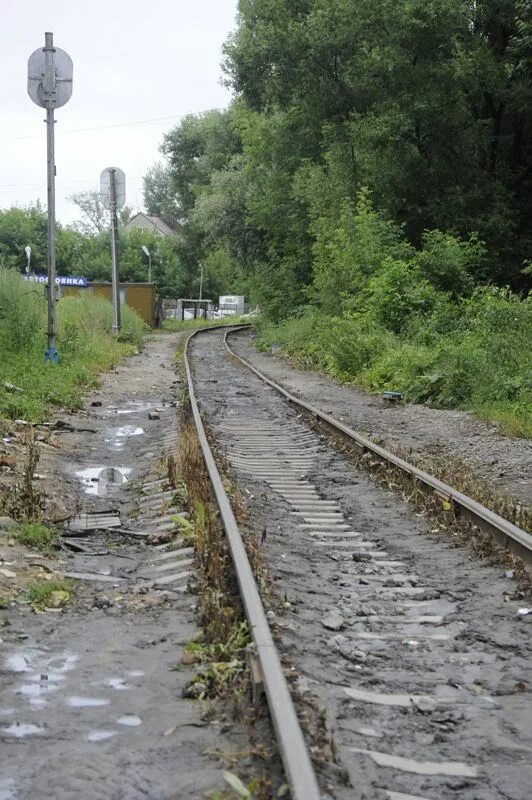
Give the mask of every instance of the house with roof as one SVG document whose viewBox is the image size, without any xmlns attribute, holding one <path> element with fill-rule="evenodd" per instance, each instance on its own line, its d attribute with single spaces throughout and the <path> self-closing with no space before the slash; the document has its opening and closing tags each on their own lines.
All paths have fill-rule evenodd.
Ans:
<svg viewBox="0 0 532 800">
<path fill-rule="evenodd" d="M 171 226 L 158 216 L 153 215 L 149 215 L 143 212 L 138 212 L 124 226 L 125 230 L 139 229 L 148 231 L 165 237 L 173 235 L 175 232 Z"/>
</svg>

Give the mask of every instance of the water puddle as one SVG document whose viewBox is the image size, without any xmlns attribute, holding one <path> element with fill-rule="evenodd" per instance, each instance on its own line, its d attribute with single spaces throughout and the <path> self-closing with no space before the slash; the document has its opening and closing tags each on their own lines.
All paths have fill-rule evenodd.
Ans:
<svg viewBox="0 0 532 800">
<path fill-rule="evenodd" d="M 93 707 L 97 707 L 107 705 L 110 703 L 109 699 L 103 698 L 95 698 L 79 696 L 71 696 L 66 699 L 66 703 L 69 707 L 76 708 Z"/>
<path fill-rule="evenodd" d="M 116 720 L 118 724 L 130 727 L 134 727 L 138 726 L 142 724 L 142 720 L 138 716 L 130 714 L 132 715 L 124 715 Z"/>
<path fill-rule="evenodd" d="M 101 496 L 105 495 L 109 486 L 120 485 L 126 483 L 131 472 L 131 468 L 117 467 L 105 467 L 99 466 L 76 471 L 75 475 L 85 487 L 85 493 L 91 495 Z"/>
<path fill-rule="evenodd" d="M 86 738 L 88 742 L 98 742 L 105 741 L 117 735 L 117 731 L 94 730 L 89 733 Z"/>
<path fill-rule="evenodd" d="M 14 779 L 8 778 L 4 778 L 0 777 L 0 800 L 15 800 L 16 796 L 15 789 L 15 783 Z"/>
<path fill-rule="evenodd" d="M 34 724 L 20 723 L 15 723 L 6 728 L 1 728 L 2 733 L 18 738 L 22 738 L 27 736 L 40 734 L 44 732 L 44 728 L 41 728 Z"/>
<path fill-rule="evenodd" d="M 123 679 L 119 678 L 109 678 L 105 683 L 105 685 L 113 689 L 118 690 L 128 690 L 132 687 Z"/>
<path fill-rule="evenodd" d="M 149 403 L 140 401 L 131 401 L 131 402 L 122 407 L 118 408 L 114 406 L 109 406 L 108 409 L 111 414 L 115 414 L 120 416 L 146 412 L 155 408 L 156 407 L 153 403 Z"/>
<path fill-rule="evenodd" d="M 5 664 L 8 671 L 23 675 L 26 682 L 14 690 L 16 694 L 23 696 L 34 707 L 44 707 L 47 703 L 46 697 L 59 689 L 61 684 L 65 679 L 65 675 L 74 668 L 78 660 L 78 655 L 74 653 L 65 653 L 49 655 L 37 649 L 29 649 L 29 650 L 12 654 L 5 659 Z"/>
<path fill-rule="evenodd" d="M 113 428 L 108 431 L 109 435 L 105 439 L 106 443 L 110 444 L 115 450 L 119 450 L 123 449 L 129 438 L 142 435 L 145 433 L 144 428 L 132 425 L 126 425 L 117 428 Z"/>
</svg>

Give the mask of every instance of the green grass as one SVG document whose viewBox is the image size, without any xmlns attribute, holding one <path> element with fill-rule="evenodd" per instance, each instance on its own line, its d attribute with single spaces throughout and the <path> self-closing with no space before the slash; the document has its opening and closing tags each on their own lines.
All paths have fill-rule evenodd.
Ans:
<svg viewBox="0 0 532 800">
<path fill-rule="evenodd" d="M 56 579 L 30 582 L 26 587 L 25 594 L 28 601 L 31 605 L 39 609 L 47 607 L 60 607 L 66 604 L 70 598 L 71 588 L 71 584 L 67 581 Z"/>
<path fill-rule="evenodd" d="M 136 313 L 127 307 L 122 307 L 122 328 L 118 340 L 112 333 L 112 305 L 104 299 L 90 295 L 61 299 L 57 304 L 58 320 L 57 343 L 61 361 L 58 365 L 44 361 L 44 354 L 46 347 L 46 304 L 41 290 L 23 281 L 16 271 L 0 268 L 0 396 L 0 417 L 11 419 L 22 418 L 36 423 L 48 418 L 54 405 L 74 409 L 82 407 L 84 390 L 98 385 L 98 374 L 111 369 L 125 357 L 139 349 L 146 327 Z M 13 384 L 15 390 L 5 384 Z"/>
<path fill-rule="evenodd" d="M 36 522 L 27 522 L 17 524 L 9 529 L 9 535 L 28 548 L 44 551 L 49 551 L 54 537 L 54 532 L 44 524 Z"/>
<path fill-rule="evenodd" d="M 300 366 L 322 370 L 339 380 L 356 384 L 374 392 L 393 390 L 401 392 L 407 402 L 422 403 L 439 408 L 472 411 L 480 417 L 498 424 L 506 435 L 532 438 L 532 378 L 530 352 L 532 337 L 532 303 L 530 298 L 523 300 L 504 290 L 484 288 L 455 304 L 445 299 L 439 302 L 431 313 L 411 314 L 408 324 L 400 334 L 387 328 L 371 310 L 331 317 L 311 308 L 275 327 L 264 320 L 259 322 L 258 347 L 267 350 L 273 344 L 281 345 L 283 353 Z"/>
</svg>

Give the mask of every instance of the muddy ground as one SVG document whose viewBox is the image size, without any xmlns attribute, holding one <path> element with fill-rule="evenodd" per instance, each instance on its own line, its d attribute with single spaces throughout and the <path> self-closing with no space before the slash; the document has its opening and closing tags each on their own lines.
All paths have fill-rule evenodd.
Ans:
<svg viewBox="0 0 532 800">
<path fill-rule="evenodd" d="M 76 553 L 66 546 L 54 557 L 29 552 L 12 541 L 8 531 L 0 531 L 0 559 L 8 574 L 0 574 L 4 604 L 0 643 L 0 800 L 102 800 L 173 800 L 205 797 L 208 791 L 223 787 L 222 772 L 228 763 L 213 754 L 241 752 L 240 762 L 245 769 L 248 739 L 241 727 L 229 725 L 213 711 L 210 722 L 205 721 L 203 704 L 182 698 L 182 691 L 194 672 L 180 663 L 184 647 L 197 633 L 193 595 L 184 592 L 193 570 L 191 549 L 163 543 L 175 526 L 170 516 L 183 508 L 167 508 L 174 502 L 159 468 L 162 453 L 177 449 L 176 412 L 181 386 L 175 379 L 173 359 L 177 337 L 161 335 L 151 339 L 140 353 L 103 378 L 102 387 L 88 396 L 84 411 L 62 415 L 60 428 L 38 430 L 41 457 L 36 485 L 46 498 L 46 513 L 56 520 L 77 512 L 119 512 L 121 528 L 94 531 L 80 538 L 75 530 L 67 535 L 84 550 Z M 33 580 L 65 575 L 70 577 L 72 599 L 64 609 L 35 610 L 24 602 L 23 587 Z M 16 437 L 5 446 L 13 458 L 20 452 Z M 155 534 L 162 540 L 160 544 L 147 543 L 147 534 Z M 4 487 L 9 485 L 9 470 L 3 470 Z"/>
<path fill-rule="evenodd" d="M 236 352 L 246 358 L 273 380 L 281 384 L 291 392 L 343 421 L 358 431 L 394 451 L 404 453 L 410 451 L 422 457 L 430 472 L 431 467 L 448 469 L 454 463 L 457 473 L 463 464 L 474 479 L 489 491 L 494 489 L 530 506 L 532 502 L 532 441 L 502 436 L 497 425 L 485 422 L 466 412 L 433 409 L 422 405 L 407 405 L 392 403 L 351 386 L 341 386 L 318 372 L 301 370 L 291 366 L 285 358 L 258 352 L 251 342 L 249 333 L 243 332 L 230 337 Z M 453 484 L 452 471 L 448 481 Z"/>
<path fill-rule="evenodd" d="M 323 747 L 324 764 L 319 770 L 322 788 L 341 800 L 528 800 L 532 778 L 532 611 L 504 567 L 481 562 L 404 505 L 394 494 L 374 485 L 368 477 L 331 450 L 278 395 L 224 355 L 221 336 L 210 333 L 196 341 L 192 349 L 200 403 L 216 438 L 221 443 L 247 507 L 248 526 L 262 535 L 266 563 L 275 582 L 275 622 L 279 626 L 283 647 L 299 674 L 299 693 L 315 698 L 326 713 L 334 748 Z M 396 442 L 400 431 L 408 431 L 413 446 L 436 447 L 447 430 L 453 443 L 461 439 L 451 416 L 424 409 L 381 406 L 379 401 L 330 384 L 320 376 L 294 371 L 284 363 L 253 353 L 242 338 L 237 349 L 286 385 L 330 411 L 345 417 L 368 433 L 386 430 L 386 419 Z M 489 445 L 493 456 L 512 470 L 512 487 L 520 487 L 522 460 L 514 470 L 507 439 L 501 453 L 497 448 L 500 441 L 493 433 Z M 460 414 L 455 423 L 471 432 L 480 423 Z M 471 452 L 485 452 L 472 436 Z M 440 430 L 428 419 L 442 419 Z"/>
</svg>

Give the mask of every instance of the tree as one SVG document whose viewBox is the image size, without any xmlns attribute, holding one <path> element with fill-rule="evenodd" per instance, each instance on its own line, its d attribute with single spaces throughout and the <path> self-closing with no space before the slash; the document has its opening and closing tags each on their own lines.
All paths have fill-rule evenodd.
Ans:
<svg viewBox="0 0 532 800">
<path fill-rule="evenodd" d="M 159 216 L 170 224 L 175 224 L 181 220 L 181 211 L 178 200 L 176 187 L 173 178 L 172 172 L 168 165 L 158 162 L 151 167 L 143 178 L 143 186 L 144 204 L 149 214 Z"/>
</svg>

